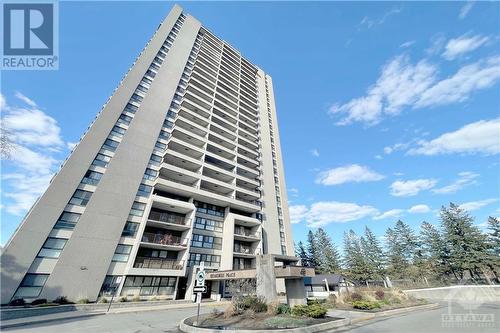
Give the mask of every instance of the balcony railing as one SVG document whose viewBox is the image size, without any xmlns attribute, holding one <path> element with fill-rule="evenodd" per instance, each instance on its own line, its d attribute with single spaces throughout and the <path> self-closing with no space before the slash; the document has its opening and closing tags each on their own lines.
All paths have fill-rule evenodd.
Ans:
<svg viewBox="0 0 500 333">
<path fill-rule="evenodd" d="M 158 269 L 162 269 L 183 270 L 183 261 L 179 261 L 174 259 L 154 258 L 144 257 L 137 257 L 134 264 L 134 268 Z"/>
<path fill-rule="evenodd" d="M 182 241 L 181 237 L 172 235 L 170 234 L 160 234 L 148 233 L 144 233 L 142 237 L 142 242 L 152 243 L 156 244 L 165 245 L 181 246 L 185 247 L 187 242 L 182 242 Z"/>
<path fill-rule="evenodd" d="M 247 254 L 251 255 L 255 254 L 253 249 L 250 247 L 246 247 L 241 246 L 237 247 L 234 247 L 234 252 L 236 253 Z"/>
<path fill-rule="evenodd" d="M 260 232 L 253 232 L 248 230 L 244 230 L 235 228 L 234 231 L 235 234 L 238 235 L 245 236 L 249 237 L 260 238 Z"/>
<path fill-rule="evenodd" d="M 190 224 L 190 220 L 186 220 L 185 217 L 183 217 L 166 213 L 163 213 L 152 211 L 149 215 L 148 219 L 151 220 L 160 222 L 176 224 L 181 225 L 188 225 Z"/>
</svg>

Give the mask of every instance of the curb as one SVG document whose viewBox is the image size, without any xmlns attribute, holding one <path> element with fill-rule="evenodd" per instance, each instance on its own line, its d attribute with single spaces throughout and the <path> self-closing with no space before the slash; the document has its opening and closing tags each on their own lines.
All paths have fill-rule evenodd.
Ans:
<svg viewBox="0 0 500 333">
<path fill-rule="evenodd" d="M 77 319 L 102 315 L 104 315 L 107 313 L 98 312 L 100 313 L 87 313 L 74 316 L 65 317 L 57 318 L 48 318 L 39 320 L 14 323 L 8 324 L 10 323 L 0 325 L 0 330 L 11 328 L 20 327 L 35 324 L 41 324 L 53 322 L 57 321 L 61 321 L 73 319 Z"/>
<path fill-rule="evenodd" d="M 318 324 L 310 326 L 304 327 L 281 329 L 229 329 L 225 330 L 217 329 L 203 328 L 191 326 L 185 323 L 185 321 L 193 316 L 191 316 L 182 320 L 178 328 L 183 332 L 188 333 L 267 333 L 271 332 L 282 333 L 308 333 L 321 332 L 326 330 L 333 329 L 349 325 L 351 320 L 346 318 Z"/>
<path fill-rule="evenodd" d="M 407 313 L 420 310 L 427 310 L 437 308 L 441 305 L 437 303 L 428 304 L 390 310 L 374 313 L 366 313 L 366 316 L 352 319 L 346 318 L 325 323 L 323 323 L 305 327 L 282 329 L 269 329 L 265 330 L 247 329 L 215 329 L 195 327 L 185 324 L 186 320 L 192 317 L 192 316 L 183 319 L 178 327 L 182 332 L 189 333 L 266 333 L 270 332 L 283 333 L 287 332 L 292 333 L 308 333 L 321 332 L 326 330 L 335 329 L 348 326 L 381 317 L 387 317 L 399 314 Z"/>
</svg>

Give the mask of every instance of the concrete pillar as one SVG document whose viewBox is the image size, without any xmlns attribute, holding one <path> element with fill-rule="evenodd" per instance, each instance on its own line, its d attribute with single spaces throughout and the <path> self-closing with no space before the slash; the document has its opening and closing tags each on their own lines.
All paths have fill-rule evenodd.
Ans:
<svg viewBox="0 0 500 333">
<path fill-rule="evenodd" d="M 256 289 L 257 296 L 265 298 L 266 302 L 275 302 L 278 300 L 276 288 L 276 280 L 274 268 L 274 259 L 272 255 L 268 254 L 264 255 L 256 255 L 256 282 L 257 286 Z"/>
<path fill-rule="evenodd" d="M 299 278 L 297 279 L 285 279 L 285 285 L 287 298 L 287 302 L 290 307 L 293 307 L 294 305 L 307 304 L 307 301 L 303 278 Z"/>
</svg>

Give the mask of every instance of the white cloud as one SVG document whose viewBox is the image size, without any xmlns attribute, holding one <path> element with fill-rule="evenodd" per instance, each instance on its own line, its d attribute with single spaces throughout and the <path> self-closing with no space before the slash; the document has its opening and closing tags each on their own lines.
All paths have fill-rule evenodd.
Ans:
<svg viewBox="0 0 500 333">
<path fill-rule="evenodd" d="M 310 151 L 313 156 L 315 157 L 319 157 L 320 155 L 319 151 L 317 150 L 319 149 L 313 149 Z"/>
<path fill-rule="evenodd" d="M 375 155 L 375 159 L 376 159 L 380 160 L 384 158 L 380 155 Z"/>
<path fill-rule="evenodd" d="M 450 184 L 440 188 L 433 189 L 432 192 L 434 193 L 441 194 L 445 194 L 454 193 L 460 190 L 465 187 L 476 183 L 476 179 L 480 175 L 472 172 L 462 172 L 458 174 L 459 176 L 460 177 Z"/>
<path fill-rule="evenodd" d="M 437 180 L 431 179 L 418 179 L 414 180 L 410 180 L 406 181 L 398 180 L 394 182 L 390 185 L 391 190 L 390 194 L 394 196 L 400 197 L 413 196 L 417 195 L 420 191 L 427 190 L 433 188 L 437 182 Z"/>
<path fill-rule="evenodd" d="M 445 50 L 442 55 L 446 60 L 452 60 L 461 55 L 475 50 L 476 49 L 487 43 L 491 39 L 488 37 L 479 35 L 471 36 L 469 34 L 465 34 L 455 39 L 450 39 L 446 45 Z"/>
<path fill-rule="evenodd" d="M 371 206 L 365 205 L 359 205 L 355 203 L 338 202 L 334 201 L 327 202 L 316 202 L 311 205 L 305 216 L 308 226 L 315 227 L 320 227 L 332 223 L 343 223 L 377 215 L 379 213 L 377 209 Z"/>
<path fill-rule="evenodd" d="M 69 150 L 73 150 L 76 146 L 79 143 L 77 142 L 67 142 L 66 145 Z"/>
<path fill-rule="evenodd" d="M 498 201 L 499 200 L 495 198 L 491 198 L 489 199 L 467 202 L 460 205 L 459 204 L 459 208 L 469 211 L 472 211 L 480 209 L 485 206 L 489 205 Z"/>
<path fill-rule="evenodd" d="M 13 149 L 9 160 L 4 161 L 4 170 L 9 170 L 2 175 L 3 186 L 2 193 L 4 200 L 3 209 L 10 214 L 21 215 L 29 209 L 40 194 L 44 192 L 60 162 L 54 155 L 66 146 L 60 134 L 60 129 L 56 120 L 40 110 L 34 101 L 18 92 L 15 96 L 26 106 L 20 107 L 7 104 L 5 97 L 0 94 L 0 103 L 2 107 L 2 128 L 7 129 L 12 134 L 13 144 Z"/>
<path fill-rule="evenodd" d="M 305 205 L 295 205 L 289 207 L 290 218 L 290 222 L 293 224 L 299 223 L 304 220 L 305 220 L 308 209 Z"/>
<path fill-rule="evenodd" d="M 474 91 L 492 87 L 500 78 L 500 56 L 481 60 L 465 66 L 461 68 L 452 76 L 437 83 L 422 93 L 420 97 L 416 102 L 414 106 L 416 108 L 430 107 L 434 106 L 451 104 L 468 100 Z"/>
<path fill-rule="evenodd" d="M 427 155 L 450 154 L 454 153 L 471 154 L 480 153 L 486 155 L 492 155 L 500 153 L 500 118 L 489 120 L 483 120 L 465 125 L 465 126 L 453 132 L 446 133 L 430 141 L 422 140 L 418 142 L 418 147 L 410 149 L 407 153 L 411 155 Z"/>
<path fill-rule="evenodd" d="M 407 48 L 413 45 L 414 43 L 415 45 L 415 41 L 413 39 L 412 41 L 408 41 L 401 44 L 400 47 L 403 48 Z"/>
<path fill-rule="evenodd" d="M 297 197 L 299 193 L 299 190 L 296 188 L 288 188 L 288 192 L 290 196 Z"/>
<path fill-rule="evenodd" d="M 424 204 L 421 204 L 413 206 L 412 207 L 408 209 L 408 212 L 413 214 L 417 214 L 426 213 L 430 211 L 431 210 L 430 207 Z"/>
<path fill-rule="evenodd" d="M 405 210 L 399 209 L 391 209 L 379 215 L 373 217 L 374 220 L 379 220 L 391 218 L 397 218 L 401 216 L 404 211 Z"/>
<path fill-rule="evenodd" d="M 461 9 L 458 17 L 460 18 L 458 19 L 462 19 L 466 18 L 466 17 L 474 5 L 476 3 L 473 1 L 468 1 Z"/>
<path fill-rule="evenodd" d="M 393 8 L 386 12 L 381 18 L 377 19 L 372 19 L 367 16 L 364 16 L 362 20 L 360 21 L 358 31 L 360 27 L 365 27 L 369 29 L 375 26 L 384 24 L 387 19 L 391 16 L 397 14 L 401 12 L 401 9 L 395 8 Z"/>
<path fill-rule="evenodd" d="M 392 59 L 382 68 L 380 76 L 374 85 L 370 86 L 364 96 L 352 99 L 344 104 L 335 103 L 329 109 L 328 113 L 335 118 L 341 117 L 336 121 L 336 125 L 345 125 L 355 122 L 360 122 L 370 125 L 378 124 L 385 116 L 393 116 L 398 114 L 405 108 L 411 108 L 415 109 L 462 102 L 470 98 L 471 94 L 475 91 L 490 87 L 500 80 L 500 56 L 484 59 L 462 67 L 451 77 L 439 80 L 438 75 L 439 68 L 425 59 L 421 60 L 415 64 L 411 63 L 408 55 L 401 55 Z"/>
<path fill-rule="evenodd" d="M 316 179 L 316 183 L 324 185 L 337 185 L 349 182 L 363 182 L 376 181 L 380 180 L 384 178 L 384 176 L 373 171 L 368 168 L 369 167 L 353 164 L 336 168 L 321 172 Z"/>
</svg>

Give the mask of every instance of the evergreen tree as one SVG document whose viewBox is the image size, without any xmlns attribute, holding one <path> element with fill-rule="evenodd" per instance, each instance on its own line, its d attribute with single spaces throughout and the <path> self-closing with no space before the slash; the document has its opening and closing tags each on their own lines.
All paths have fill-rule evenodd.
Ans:
<svg viewBox="0 0 500 333">
<path fill-rule="evenodd" d="M 309 230 L 307 240 L 307 251 L 308 265 L 312 267 L 318 267 L 319 265 L 319 251 L 318 246 L 315 235 L 311 230 Z"/>
<path fill-rule="evenodd" d="M 352 229 L 347 233 L 346 231 L 344 234 L 344 262 L 346 269 L 346 274 L 352 279 L 361 283 L 365 283 L 366 281 L 370 279 L 370 270 L 363 251 L 360 238 L 356 234 Z"/>
<path fill-rule="evenodd" d="M 449 264 L 449 251 L 448 251 L 442 236 L 438 229 L 433 225 L 424 221 L 421 226 L 420 236 L 422 241 L 423 256 L 427 262 L 427 266 L 431 275 L 438 279 L 446 278 L 452 273 Z"/>
<path fill-rule="evenodd" d="M 500 282 L 500 276 L 499 278 L 500 268 L 500 219 L 495 217 L 488 217 L 488 227 L 489 232 L 487 236 L 488 246 L 489 250 L 488 263 L 487 265 L 494 275 L 497 282 Z"/>
<path fill-rule="evenodd" d="M 370 279 L 384 279 L 384 266 L 385 260 L 383 251 L 379 241 L 370 229 L 366 225 L 365 227 L 364 237 L 361 238 L 361 242 L 362 248 L 366 258 L 368 268 L 370 272 Z"/>
<path fill-rule="evenodd" d="M 456 204 L 450 203 L 449 207 L 442 207 L 440 214 L 444 240 L 450 252 L 450 265 L 452 270 L 458 278 L 463 279 L 466 272 L 474 279 L 482 273 L 486 276 L 484 269 L 488 262 L 484 255 L 487 251 L 488 245 L 485 235 L 481 233 L 479 229 L 473 225 L 473 218 L 464 210 L 459 208 Z"/>
<path fill-rule="evenodd" d="M 387 269 L 389 275 L 393 278 L 405 278 L 407 269 L 409 265 L 405 257 L 404 253 L 404 249 L 399 237 L 396 232 L 392 228 L 388 228 L 385 235 L 386 243 L 387 253 L 386 253 L 388 266 Z"/>
<path fill-rule="evenodd" d="M 490 216 L 488 219 L 488 226 L 489 232 L 487 238 L 488 236 L 488 241 L 493 252 L 496 256 L 500 257 L 500 220 L 499 218 Z"/>
<path fill-rule="evenodd" d="M 337 272 L 340 270 L 340 261 L 339 254 L 336 248 L 331 239 L 325 231 L 321 227 L 315 232 L 315 238 L 317 242 L 318 246 L 319 256 L 318 254 L 319 266 L 319 272 L 325 274 L 329 274 Z"/>
<path fill-rule="evenodd" d="M 295 253 L 296 257 L 300 258 L 303 266 L 309 266 L 308 257 L 302 241 L 299 241 L 298 245 L 296 245 L 295 249 Z"/>
</svg>

